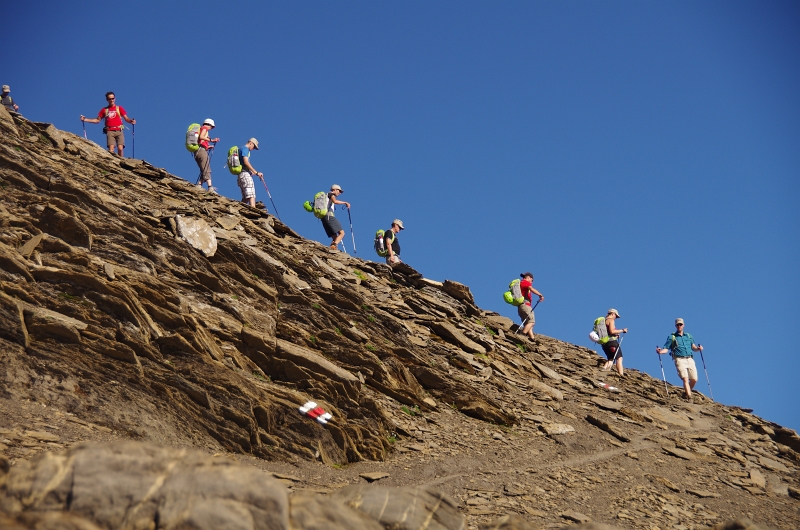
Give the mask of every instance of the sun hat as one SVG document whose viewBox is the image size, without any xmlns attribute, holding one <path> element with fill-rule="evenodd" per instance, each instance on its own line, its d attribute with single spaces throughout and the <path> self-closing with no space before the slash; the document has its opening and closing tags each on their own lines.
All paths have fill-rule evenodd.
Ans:
<svg viewBox="0 0 800 530">
<path fill-rule="evenodd" d="M 259 150 L 258 141 L 254 138 L 250 138 L 249 142 L 253 144 L 255 150 Z"/>
<path fill-rule="evenodd" d="M 342 193 L 344 192 L 342 188 L 337 184 L 333 184 L 331 187 L 331 191 L 335 191 L 337 190 L 342 192 Z"/>
<path fill-rule="evenodd" d="M 404 227 L 402 221 L 399 219 L 394 219 L 392 223 L 392 224 L 396 224 L 401 230 L 404 230 Z"/>
<path fill-rule="evenodd" d="M 675 322 L 676 326 L 678 324 L 684 324 L 684 320 L 681 318 L 676 318 Z"/>
<path fill-rule="evenodd" d="M 617 314 L 615 315 L 619 318 L 621 318 L 621 316 L 617 310 L 612 308 L 608 310 L 608 314 Z"/>
<path fill-rule="evenodd" d="M 215 123 L 214 120 L 209 118 L 210 119 L 206 119 L 203 123 L 205 125 L 210 125 L 211 127 L 215 127 Z"/>
</svg>

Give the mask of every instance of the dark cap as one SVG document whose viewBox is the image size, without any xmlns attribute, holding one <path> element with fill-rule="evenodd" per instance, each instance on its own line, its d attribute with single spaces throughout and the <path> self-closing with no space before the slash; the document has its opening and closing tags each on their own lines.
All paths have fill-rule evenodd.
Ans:
<svg viewBox="0 0 800 530">
<path fill-rule="evenodd" d="M 534 275 L 530 272 L 525 272 L 520 274 L 521 278 L 526 278 L 524 277 L 529 276 L 533 278 Z"/>
</svg>

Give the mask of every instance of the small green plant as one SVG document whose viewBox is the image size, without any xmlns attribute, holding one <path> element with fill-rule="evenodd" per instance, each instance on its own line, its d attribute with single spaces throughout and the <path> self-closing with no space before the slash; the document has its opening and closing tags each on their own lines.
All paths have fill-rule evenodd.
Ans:
<svg viewBox="0 0 800 530">
<path fill-rule="evenodd" d="M 80 299 L 80 297 L 71 295 L 65 292 L 63 292 L 59 294 L 61 298 L 72 301 L 76 301 Z"/>
<path fill-rule="evenodd" d="M 231 298 L 235 300 L 239 300 L 239 299 L 238 295 L 234 294 L 230 296 L 232 297 Z"/>
<path fill-rule="evenodd" d="M 312 335 L 309 337 L 312 343 L 317 344 L 317 338 L 314 336 Z"/>
<path fill-rule="evenodd" d="M 477 353 L 473 355 L 475 356 L 473 357 L 477 357 L 484 360 L 488 360 L 488 356 L 485 354 L 481 353 Z"/>
<path fill-rule="evenodd" d="M 243 325 L 243 327 L 247 328 L 251 328 L 253 326 L 248 322 L 244 322 Z"/>
<path fill-rule="evenodd" d="M 398 440 L 396 435 L 394 433 L 392 434 L 387 435 L 387 439 L 390 444 L 394 444 Z"/>
<path fill-rule="evenodd" d="M 458 411 L 459 410 L 456 404 L 455 403 L 451 403 L 450 405 L 449 403 L 450 408 L 451 408 L 456 411 Z"/>
<path fill-rule="evenodd" d="M 410 416 L 415 416 L 419 414 L 419 408 L 416 404 L 413 408 L 406 407 L 408 406 L 403 405 L 402 407 L 401 405 L 401 411 Z"/>
<path fill-rule="evenodd" d="M 312 308 L 316 309 L 320 309 L 322 307 L 317 303 L 313 303 L 312 306 Z"/>
<path fill-rule="evenodd" d="M 336 469 L 342 469 L 346 467 L 346 464 L 341 464 L 336 463 L 332 464 L 332 467 Z"/>
<path fill-rule="evenodd" d="M 377 322 L 376 321 L 375 317 L 373 315 L 369 315 L 368 318 L 369 321 L 373 323 Z"/>
<path fill-rule="evenodd" d="M 258 274 L 254 274 L 252 275 L 254 279 L 259 279 L 259 278 Z"/>
<path fill-rule="evenodd" d="M 252 374 L 258 379 L 264 381 L 266 381 L 266 378 L 260 373 L 256 371 L 253 371 Z"/>
<path fill-rule="evenodd" d="M 376 348 L 371 344 L 367 344 L 366 347 L 368 350 L 374 352 Z"/>
<path fill-rule="evenodd" d="M 370 306 L 366 305 L 368 304 L 363 304 L 361 307 L 362 310 L 364 311 L 368 311 L 370 310 Z"/>
<path fill-rule="evenodd" d="M 493 336 L 496 336 L 497 334 L 493 329 L 487 326 L 484 326 L 488 333 Z"/>
<path fill-rule="evenodd" d="M 336 334 L 341 336 L 342 334 L 341 330 L 337 327 L 335 327 L 335 332 Z"/>
<path fill-rule="evenodd" d="M 354 269 L 353 272 L 357 277 L 363 281 L 367 281 L 367 277 L 363 274 L 363 272 L 357 269 Z"/>
<path fill-rule="evenodd" d="M 521 353 L 525 353 L 527 351 L 527 347 L 523 344 L 517 344 L 517 347 Z"/>
</svg>

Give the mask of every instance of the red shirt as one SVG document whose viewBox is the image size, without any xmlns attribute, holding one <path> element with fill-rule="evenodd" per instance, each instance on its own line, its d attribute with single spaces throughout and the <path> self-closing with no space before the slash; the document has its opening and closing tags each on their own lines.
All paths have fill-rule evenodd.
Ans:
<svg viewBox="0 0 800 530">
<path fill-rule="evenodd" d="M 531 291 L 532 287 L 532 282 L 527 280 L 521 280 L 520 285 L 521 291 L 523 296 L 526 300 L 525 304 L 530 306 L 531 304 L 533 292 Z"/>
<path fill-rule="evenodd" d="M 206 138 L 206 140 L 202 140 L 198 142 L 200 146 L 207 150 L 209 149 L 210 145 L 209 146 L 209 142 Z M 198 134 L 200 136 L 202 136 L 202 132 L 205 130 L 206 131 L 210 131 L 211 127 L 207 125 L 202 125 Z"/>
<path fill-rule="evenodd" d="M 113 107 L 105 107 L 98 113 L 98 119 L 105 118 L 105 128 L 112 130 L 118 130 L 123 126 L 122 117 L 127 115 L 126 111 L 120 106 L 115 106 Z"/>
</svg>

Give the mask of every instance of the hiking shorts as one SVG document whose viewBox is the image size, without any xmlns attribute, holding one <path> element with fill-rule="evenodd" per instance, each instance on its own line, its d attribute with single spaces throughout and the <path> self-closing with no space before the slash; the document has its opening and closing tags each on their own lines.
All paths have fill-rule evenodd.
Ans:
<svg viewBox="0 0 800 530">
<path fill-rule="evenodd" d="M 107 147 L 112 148 L 110 147 L 118 146 L 125 147 L 124 131 L 120 130 L 115 131 L 109 130 L 106 132 L 107 140 Z"/>
<path fill-rule="evenodd" d="M 207 151 L 201 147 L 194 153 L 194 158 L 201 172 L 198 184 L 211 180 L 211 174 L 210 163 Z"/>
<path fill-rule="evenodd" d="M 535 315 L 533 310 L 531 306 L 525 303 L 518 306 L 518 314 L 521 320 L 527 324 L 529 322 L 535 324 Z"/>
<path fill-rule="evenodd" d="M 615 340 L 611 340 L 606 343 L 601 345 L 604 353 L 606 354 L 608 360 L 611 361 L 614 359 L 615 355 L 619 359 L 623 358 L 623 354 L 619 346 L 619 342 Z"/>
<path fill-rule="evenodd" d="M 250 173 L 244 170 L 239 174 L 237 182 L 240 188 L 242 195 L 242 201 L 245 201 L 251 198 L 255 198 L 255 188 L 253 179 Z"/>
<path fill-rule="evenodd" d="M 343 231 L 342 226 L 338 219 L 331 215 L 327 215 L 321 219 L 324 228 L 327 236 L 334 239 L 338 236 L 339 232 Z"/>
<path fill-rule="evenodd" d="M 682 380 L 687 378 L 694 381 L 698 381 L 698 375 L 695 363 L 693 357 L 675 357 L 674 361 L 679 376 Z"/>
</svg>

